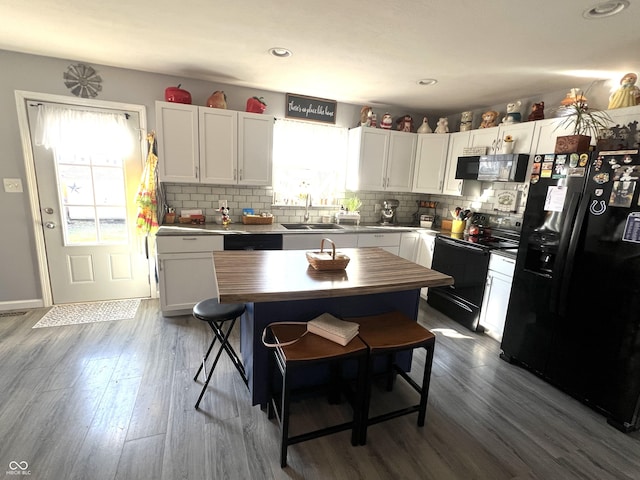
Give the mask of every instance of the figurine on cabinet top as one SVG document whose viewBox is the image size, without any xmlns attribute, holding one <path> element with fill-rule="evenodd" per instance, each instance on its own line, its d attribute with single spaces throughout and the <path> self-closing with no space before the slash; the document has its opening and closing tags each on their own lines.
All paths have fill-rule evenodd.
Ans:
<svg viewBox="0 0 640 480">
<path fill-rule="evenodd" d="M 429 125 L 427 117 L 423 117 L 423 121 L 420 127 L 418 127 L 417 132 L 418 133 L 424 134 L 428 133 L 432 133 L 433 131 Z"/>
<path fill-rule="evenodd" d="M 460 132 L 472 130 L 473 112 L 471 111 L 466 111 L 461 114 Z"/>
<path fill-rule="evenodd" d="M 207 99 L 207 106 L 212 108 L 227 109 L 227 101 L 226 94 L 222 91 L 216 91 Z"/>
<path fill-rule="evenodd" d="M 408 132 L 412 132 L 413 130 L 413 120 L 411 116 L 409 115 L 405 115 L 397 120 L 396 119 L 397 126 L 397 130 L 399 131 Z"/>
<path fill-rule="evenodd" d="M 519 110 L 522 104 L 520 100 L 513 102 L 509 103 L 506 107 L 506 112 L 507 112 L 505 116 L 502 120 L 501 125 L 507 125 L 521 122 L 521 114 Z"/>
<path fill-rule="evenodd" d="M 371 107 L 367 106 L 363 106 L 360 113 L 360 125 L 363 126 L 372 126 L 371 123 L 373 112 Z"/>
<path fill-rule="evenodd" d="M 497 126 L 496 122 L 498 118 L 499 112 L 491 110 L 486 112 L 482 114 L 482 121 L 479 128 L 489 128 Z"/>
<path fill-rule="evenodd" d="M 634 73 L 628 73 L 620 80 L 620 87 L 610 96 L 608 109 L 614 109 L 638 105 L 640 102 L 640 89 L 635 85 L 637 81 L 637 75 Z"/>
<path fill-rule="evenodd" d="M 381 122 L 380 128 L 385 129 L 391 129 L 393 124 L 393 120 L 391 115 L 389 113 L 385 113 L 382 118 L 380 124 Z"/>
<path fill-rule="evenodd" d="M 531 121 L 540 120 L 544 119 L 544 101 L 537 103 L 533 103 L 532 107 L 531 108 L 531 112 L 528 117 L 528 120 Z"/>
<path fill-rule="evenodd" d="M 441 134 L 444 133 L 449 133 L 448 124 L 448 119 L 445 117 L 441 117 L 438 121 L 436 126 L 435 133 Z"/>
</svg>

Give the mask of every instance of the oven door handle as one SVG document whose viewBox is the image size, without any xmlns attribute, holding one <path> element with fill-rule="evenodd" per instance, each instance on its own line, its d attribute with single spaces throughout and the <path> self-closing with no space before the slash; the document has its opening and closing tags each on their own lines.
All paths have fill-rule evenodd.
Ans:
<svg viewBox="0 0 640 480">
<path fill-rule="evenodd" d="M 448 239 L 445 237 L 437 237 L 437 241 L 439 241 L 453 247 L 458 248 L 462 248 L 475 251 L 476 252 L 487 253 L 486 249 L 482 247 L 476 246 L 472 244 L 467 244 L 453 240 Z"/>
</svg>

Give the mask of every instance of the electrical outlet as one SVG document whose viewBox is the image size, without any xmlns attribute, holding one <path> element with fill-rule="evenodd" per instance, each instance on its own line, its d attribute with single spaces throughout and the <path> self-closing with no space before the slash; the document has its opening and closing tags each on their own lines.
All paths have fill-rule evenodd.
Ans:
<svg viewBox="0 0 640 480">
<path fill-rule="evenodd" d="M 374 206 L 374 213 L 378 213 L 380 212 L 382 207 L 381 208 L 381 204 L 377 204 L 377 202 Z"/>
<path fill-rule="evenodd" d="M 20 178 L 4 178 L 3 181 L 4 187 L 4 191 L 10 193 L 19 193 L 23 192 L 22 182 Z"/>
<path fill-rule="evenodd" d="M 219 200 L 219 207 L 217 208 L 227 208 L 228 206 L 226 198 L 225 200 Z"/>
</svg>

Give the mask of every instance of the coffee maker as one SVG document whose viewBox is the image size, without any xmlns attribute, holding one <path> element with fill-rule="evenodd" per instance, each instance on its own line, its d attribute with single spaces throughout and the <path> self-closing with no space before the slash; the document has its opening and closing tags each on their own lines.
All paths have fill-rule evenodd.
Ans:
<svg viewBox="0 0 640 480">
<path fill-rule="evenodd" d="M 396 223 L 396 210 L 399 205 L 399 201 L 393 199 L 383 200 L 383 207 L 381 211 L 381 219 L 380 224 L 385 225 L 391 225 Z"/>
</svg>

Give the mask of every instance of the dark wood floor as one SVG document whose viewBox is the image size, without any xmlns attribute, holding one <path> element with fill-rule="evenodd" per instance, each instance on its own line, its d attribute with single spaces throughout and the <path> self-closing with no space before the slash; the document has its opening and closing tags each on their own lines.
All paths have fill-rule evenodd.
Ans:
<svg viewBox="0 0 640 480">
<path fill-rule="evenodd" d="M 225 356 L 198 412 L 193 407 L 201 386 L 192 379 L 209 338 L 208 327 L 190 317 L 162 318 L 156 300 L 144 300 L 135 319 L 72 326 L 31 329 L 47 309 L 33 310 L 22 316 L 0 316 L 0 475 L 10 472 L 10 462 L 27 462 L 31 479 L 330 479 L 540 479 L 640 479 L 640 433 L 625 435 L 607 425 L 603 417 L 521 369 L 498 359 L 499 344 L 492 339 L 470 332 L 423 304 L 420 321 L 438 334 L 426 426 L 419 430 L 412 415 L 370 427 L 367 446 L 351 447 L 348 431 L 293 446 L 289 450 L 289 468 L 282 470 L 279 465 L 278 429 L 260 408 L 250 406 L 248 391 Z M 328 406 L 319 399 L 295 403 L 291 423 L 300 431 L 349 414 L 345 406 Z M 414 397 L 400 382 L 392 394 L 376 394 L 377 408 Z"/>
</svg>

